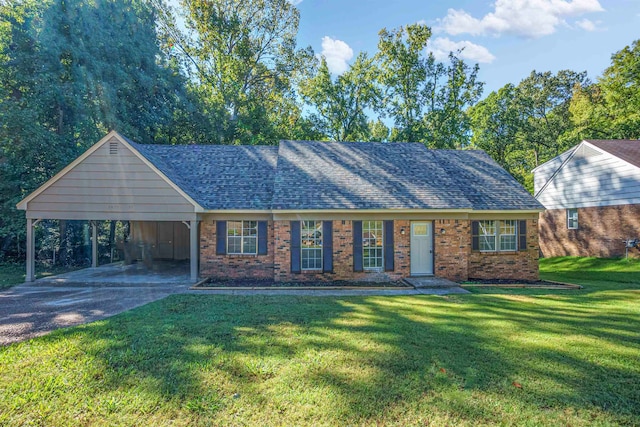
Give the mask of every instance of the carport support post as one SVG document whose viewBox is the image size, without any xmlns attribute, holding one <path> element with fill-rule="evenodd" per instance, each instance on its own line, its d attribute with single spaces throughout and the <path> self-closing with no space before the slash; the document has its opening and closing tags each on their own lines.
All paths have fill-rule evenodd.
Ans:
<svg viewBox="0 0 640 427">
<path fill-rule="evenodd" d="M 192 282 L 197 282 L 198 278 L 198 260 L 199 246 L 198 225 L 198 221 L 196 220 L 189 221 L 190 239 L 190 277 Z"/>
<path fill-rule="evenodd" d="M 92 233 L 92 268 L 96 268 L 97 266 L 97 257 L 98 259 L 97 250 L 97 225 L 96 221 L 91 221 Z"/>
<path fill-rule="evenodd" d="M 26 246 L 27 244 L 26 253 L 26 275 L 25 282 L 33 282 L 35 278 L 35 237 L 33 219 L 27 217 L 27 239 Z"/>
</svg>

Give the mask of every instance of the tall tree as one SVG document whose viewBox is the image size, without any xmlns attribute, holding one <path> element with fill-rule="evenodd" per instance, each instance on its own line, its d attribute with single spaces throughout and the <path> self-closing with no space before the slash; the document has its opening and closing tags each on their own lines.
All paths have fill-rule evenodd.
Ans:
<svg viewBox="0 0 640 427">
<path fill-rule="evenodd" d="M 326 138 L 336 141 L 351 141 L 366 140 L 370 138 L 367 110 L 377 109 L 381 98 L 381 91 L 377 84 L 377 68 L 372 58 L 368 58 L 366 53 L 361 53 L 347 71 L 333 79 L 327 65 L 326 58 L 322 58 L 316 76 L 302 83 L 300 91 L 304 99 L 313 109 L 311 119 Z"/>
<path fill-rule="evenodd" d="M 166 60 L 158 46 L 154 24 L 155 11 L 143 0 L 9 0 L 0 5 L 0 118 L 0 198 L 3 202 L 0 212 L 0 236 L 21 236 L 24 232 L 24 217 L 15 208 L 16 202 L 67 164 L 81 152 L 111 129 L 116 129 L 140 142 L 163 141 L 171 128 L 175 111 L 181 107 L 184 82 Z"/>
<path fill-rule="evenodd" d="M 532 169 L 569 148 L 574 143 L 561 138 L 572 129 L 572 122 L 570 116 L 570 103 L 573 93 L 577 87 L 583 87 L 589 84 L 586 72 L 576 72 L 569 70 L 560 70 L 555 75 L 550 72 L 538 72 L 534 71 L 518 85 L 517 92 L 518 107 L 526 119 L 521 134 L 522 148 L 533 155 L 532 164 L 529 165 Z"/>
<path fill-rule="evenodd" d="M 386 97 L 384 101 L 387 116 L 393 119 L 394 125 L 391 134 L 391 140 L 422 142 L 432 148 L 462 148 L 469 144 L 470 133 L 470 124 L 465 110 L 478 100 L 483 90 L 483 83 L 477 80 L 478 65 L 471 67 L 460 58 L 460 52 L 450 53 L 448 64 L 437 61 L 433 55 L 426 53 L 431 31 L 426 25 L 414 24 L 391 31 L 383 29 L 380 34 L 378 58 L 381 70 L 381 82 L 386 91 Z"/>
<path fill-rule="evenodd" d="M 167 7 L 163 9 L 163 28 L 168 46 L 179 47 L 175 54 L 180 56 L 194 86 L 194 90 L 204 102 L 205 108 L 217 131 L 215 142 L 226 143 L 276 143 L 280 137 L 286 137 L 290 131 L 291 120 L 296 121 L 301 112 L 294 89 L 295 82 L 308 71 L 313 57 L 311 48 L 297 49 L 296 42 L 299 20 L 299 12 L 289 0 L 181 0 L 181 4 L 187 32 L 180 30 Z"/>
<path fill-rule="evenodd" d="M 612 55 L 612 63 L 598 80 L 596 84 L 583 88 L 578 88 L 574 94 L 571 105 L 571 110 L 576 128 L 574 140 L 590 138 L 635 139 L 640 138 L 640 40 L 636 40 L 630 45 Z"/>
<path fill-rule="evenodd" d="M 533 191 L 533 184 L 531 170 L 570 147 L 574 143 L 569 137 L 573 128 L 571 117 L 570 104 L 573 92 L 578 88 L 586 87 L 589 83 L 585 73 L 578 73 L 568 70 L 562 70 L 555 74 L 548 72 L 533 72 L 515 87 L 510 84 L 493 93 L 470 109 L 473 136 L 472 141 L 474 145 L 487 151 L 528 189 Z"/>
<path fill-rule="evenodd" d="M 478 80 L 477 76 L 479 69 L 478 63 L 471 67 L 459 58 L 460 52 L 450 52 L 448 64 L 437 63 L 431 54 L 427 63 L 429 82 L 426 86 L 426 110 L 424 118 L 428 141 L 428 145 L 433 148 L 464 148 L 469 145 L 471 124 L 467 109 L 476 103 L 482 94 L 484 84 Z"/>
<path fill-rule="evenodd" d="M 429 39 L 432 31 L 425 25 L 413 24 L 393 30 L 382 29 L 379 33 L 378 53 L 377 57 L 380 64 L 382 85 L 386 88 L 386 96 L 384 101 L 388 115 L 393 119 L 395 128 L 391 138 L 396 141 L 402 141 L 425 142 L 425 133 L 423 117 L 423 109 L 425 98 L 424 86 L 427 79 L 427 65 L 424 54 Z"/>
</svg>

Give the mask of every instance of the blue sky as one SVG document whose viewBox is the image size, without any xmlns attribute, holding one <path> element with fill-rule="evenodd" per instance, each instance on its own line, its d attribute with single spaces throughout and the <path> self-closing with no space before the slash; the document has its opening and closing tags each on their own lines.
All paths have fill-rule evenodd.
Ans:
<svg viewBox="0 0 640 427">
<path fill-rule="evenodd" d="M 640 38 L 640 0 L 502 0 L 490 1 L 368 0 L 292 0 L 300 10 L 301 16 L 298 40 L 300 46 L 311 45 L 317 53 L 324 53 L 333 72 L 341 73 L 360 51 L 375 53 L 378 39 L 378 31 L 384 27 L 390 29 L 416 22 L 426 23 L 434 31 L 429 47 L 438 55 L 446 55 L 448 51 L 460 46 L 466 46 L 463 53 L 469 63 L 480 63 L 480 79 L 486 83 L 484 96 L 508 83 L 517 83 L 534 70 L 555 72 L 561 69 L 587 72 L 594 81 L 610 63 L 611 55 Z"/>
</svg>

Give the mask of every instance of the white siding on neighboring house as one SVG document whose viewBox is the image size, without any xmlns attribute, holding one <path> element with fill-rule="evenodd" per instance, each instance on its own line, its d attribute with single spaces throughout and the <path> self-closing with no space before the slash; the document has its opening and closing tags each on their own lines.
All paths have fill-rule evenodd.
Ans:
<svg viewBox="0 0 640 427">
<path fill-rule="evenodd" d="M 194 206 L 155 171 L 117 139 L 113 137 L 47 188 L 28 202 L 27 214 L 29 218 L 102 220 L 110 219 L 133 220 L 137 219 L 152 220 L 186 220 L 194 218 Z"/>
<path fill-rule="evenodd" d="M 562 166 L 536 197 L 547 209 L 555 209 L 633 204 L 640 203 L 640 169 L 608 153 L 603 153 L 587 145 L 582 143 L 573 157 Z M 534 172 L 537 185 L 547 174 L 546 170 L 541 171 L 537 168 Z M 543 182 L 540 187 L 544 186 Z"/>
<path fill-rule="evenodd" d="M 573 152 L 573 149 L 572 149 L 544 163 L 533 170 L 534 174 L 534 194 L 537 194 L 545 183 L 549 180 L 562 164 Z"/>
</svg>

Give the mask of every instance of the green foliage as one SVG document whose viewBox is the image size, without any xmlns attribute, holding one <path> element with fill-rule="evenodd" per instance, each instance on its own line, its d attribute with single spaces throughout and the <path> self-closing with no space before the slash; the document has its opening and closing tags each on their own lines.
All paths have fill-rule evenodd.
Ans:
<svg viewBox="0 0 640 427">
<path fill-rule="evenodd" d="M 636 40 L 630 45 L 612 55 L 612 64 L 604 72 L 596 84 L 576 91 L 571 102 L 571 110 L 575 127 L 574 139 L 635 139 L 640 138 L 640 40 Z"/>
<path fill-rule="evenodd" d="M 179 28 L 171 11 L 166 7 L 162 7 L 163 36 L 167 47 L 175 48 L 174 55 L 179 58 L 190 78 L 191 90 L 196 94 L 206 112 L 209 125 L 204 130 L 210 143 L 241 144 L 275 144 L 278 139 L 290 136 L 301 113 L 294 91 L 294 85 L 309 69 L 313 56 L 311 49 L 296 49 L 296 41 L 299 19 L 299 11 L 287 0 L 255 0 L 251 1 L 231 0 L 202 1 L 181 1 L 181 9 L 187 28 L 186 32 Z"/>
<path fill-rule="evenodd" d="M 316 111 L 309 116 L 311 120 L 327 139 L 338 141 L 365 141 L 371 139 L 367 111 L 378 109 L 381 98 L 381 91 L 377 83 L 378 70 L 373 58 L 368 58 L 366 53 L 361 53 L 347 71 L 333 80 L 331 76 L 325 58 L 322 58 L 318 71 L 312 78 L 302 82 L 300 92 L 304 100 Z"/>
<path fill-rule="evenodd" d="M 485 99 L 470 109 L 471 127 L 473 132 L 472 145 L 486 151 L 524 185 L 529 191 L 533 191 L 533 178 L 531 172 L 535 167 L 559 154 L 574 145 L 576 141 L 569 136 L 574 128 L 571 119 L 570 105 L 573 93 L 589 84 L 585 73 L 578 73 L 568 70 L 561 70 L 555 75 L 550 72 L 533 72 L 516 86 L 508 84 L 497 92 L 493 92 Z"/>
<path fill-rule="evenodd" d="M 51 0 L 43 2 L 12 0 L 0 6 L 0 115 L 3 119 L 0 128 L 0 192 L 2 199 L 0 210 L 0 235 L 16 242 L 24 239 L 24 213 L 16 211 L 15 204 L 98 140 L 110 129 L 116 129 L 139 142 L 166 142 L 174 119 L 174 112 L 185 104 L 183 80 L 159 50 L 154 25 L 155 11 L 144 0 Z"/>
<path fill-rule="evenodd" d="M 391 141 L 403 141 L 422 142 L 430 148 L 463 148 L 468 145 L 470 136 L 470 122 L 465 110 L 478 100 L 482 93 L 483 83 L 477 81 L 478 65 L 471 67 L 459 57 L 460 52 L 450 52 L 448 64 L 438 62 L 432 54 L 425 54 L 431 31 L 426 25 L 415 24 L 390 31 L 384 29 L 379 33 L 378 56 L 381 72 L 381 83 L 386 92 L 384 103 L 387 116 L 393 119 L 395 126 L 391 133 Z"/>
</svg>

